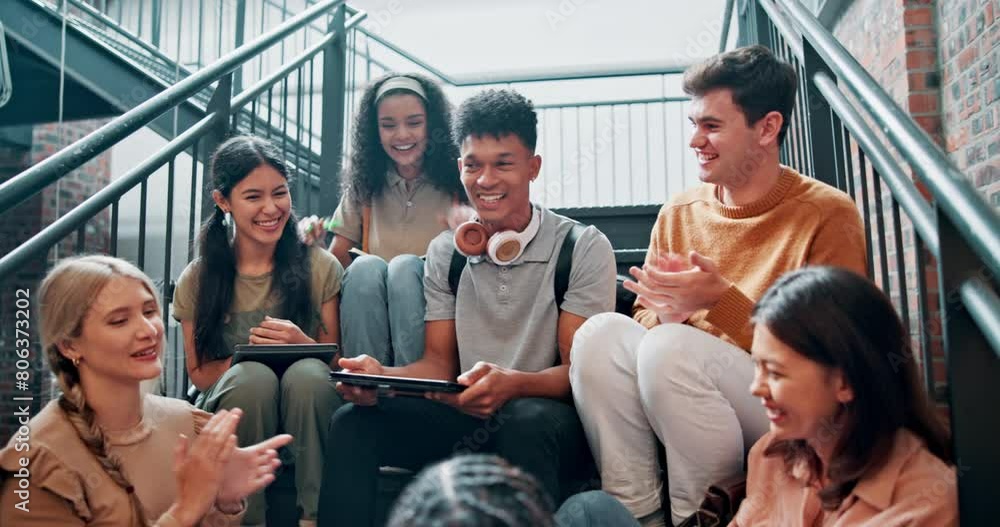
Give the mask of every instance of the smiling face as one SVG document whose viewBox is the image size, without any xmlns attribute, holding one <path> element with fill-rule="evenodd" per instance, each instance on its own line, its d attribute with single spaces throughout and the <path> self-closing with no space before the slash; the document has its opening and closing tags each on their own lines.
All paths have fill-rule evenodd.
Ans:
<svg viewBox="0 0 1000 527">
<path fill-rule="evenodd" d="M 471 203 L 477 211 L 480 219 L 493 232 L 504 230 L 523 230 L 531 219 L 530 184 L 538 175 L 541 165 L 541 157 L 535 154 L 514 134 L 507 134 L 498 138 L 487 134 L 480 137 L 469 136 L 461 143 L 459 165 L 462 181 Z"/>
<path fill-rule="evenodd" d="M 103 287 L 94 300 L 81 323 L 81 331 L 79 336 L 60 345 L 60 352 L 69 359 L 80 358 L 79 368 L 81 379 L 126 384 L 136 383 L 158 377 L 162 369 L 160 362 L 163 345 L 164 326 L 156 299 L 141 281 L 129 277 L 115 276 Z"/>
<path fill-rule="evenodd" d="M 731 89 L 715 89 L 702 96 L 693 98 L 689 108 L 689 120 L 694 131 L 689 145 L 695 152 L 699 167 L 699 178 L 702 182 L 726 186 L 734 186 L 751 178 L 761 168 L 764 151 L 761 142 L 761 128 L 763 119 L 755 124 L 748 124 L 744 112 L 733 102 Z"/>
<path fill-rule="evenodd" d="M 836 431 L 836 421 L 841 405 L 852 402 L 854 395 L 839 369 L 831 369 L 807 358 L 779 340 L 762 324 L 757 324 L 754 332 L 752 356 L 755 367 L 755 376 L 750 388 L 753 395 L 760 398 L 766 409 L 771 429 L 777 440 L 804 439 L 811 442 L 828 438 Z"/>
<path fill-rule="evenodd" d="M 216 202 L 224 211 L 229 211 L 235 223 L 238 243 L 252 243 L 267 246 L 275 246 L 280 238 L 288 219 L 292 204 L 286 178 L 274 168 L 262 163 L 231 189 L 228 199 L 216 190 L 213 194 Z"/>
<path fill-rule="evenodd" d="M 385 96 L 378 102 L 377 117 L 379 136 L 383 149 L 396 166 L 398 172 L 401 176 L 414 175 L 419 173 L 427 143 L 427 118 L 425 106 L 419 96 L 407 93 Z"/>
</svg>

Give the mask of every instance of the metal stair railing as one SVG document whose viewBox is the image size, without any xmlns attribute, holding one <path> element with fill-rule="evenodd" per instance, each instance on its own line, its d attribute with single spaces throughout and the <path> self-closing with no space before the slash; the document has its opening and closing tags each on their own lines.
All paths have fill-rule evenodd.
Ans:
<svg viewBox="0 0 1000 527">
<path fill-rule="evenodd" d="M 801 92 L 782 155 L 784 161 L 807 170 L 851 195 L 862 209 L 869 257 L 869 274 L 891 297 L 920 344 L 926 387 L 935 396 L 948 402 L 958 481 L 961 525 L 994 525 L 995 517 L 984 504 L 1000 502 L 1000 488 L 995 481 L 1000 469 L 1000 451 L 994 447 L 1000 426 L 996 411 L 1000 404 L 1000 299 L 997 294 L 997 277 L 1000 272 L 1000 219 L 948 158 L 809 11 L 796 0 L 751 0 L 741 3 L 740 44 L 765 44 L 798 68 Z M 935 358 L 932 334 L 939 323 L 948 381 L 946 389 L 935 382 Z M 908 259 L 903 240 L 913 231 L 913 257 Z M 938 283 L 937 298 L 932 297 L 928 285 L 929 277 Z M 916 309 L 917 327 L 911 326 L 910 307 Z M 907 275 L 916 279 L 916 291 L 907 283 Z M 925 199 L 916 182 L 926 189 L 930 199 Z M 926 264 L 928 257 L 935 261 L 933 268 Z"/>
<path fill-rule="evenodd" d="M 176 57 L 172 58 L 163 51 L 126 29 L 123 25 L 95 7 L 80 0 L 64 0 L 71 9 L 67 11 L 67 23 L 92 38 L 107 49 L 146 73 L 153 81 L 163 87 L 169 86 L 191 75 L 194 70 L 180 64 L 180 45 L 175 51 Z M 319 153 L 301 146 L 302 140 L 294 141 L 282 135 L 282 126 L 273 126 L 260 118 L 251 123 L 251 111 L 247 108 L 236 119 L 241 129 L 249 129 L 268 137 L 277 136 L 284 147 L 286 157 L 309 172 L 314 177 L 318 177 Z M 188 103 L 201 110 L 205 110 L 212 95 L 212 88 L 208 86 L 194 94 Z M 274 122 L 294 129 L 299 123 L 294 121 L 279 108 L 270 108 L 268 115 L 274 117 Z M 53 15 L 62 16 L 59 6 L 62 0 L 28 0 L 46 7 Z M 308 128 L 304 133 L 309 143 L 319 144 L 319 134 Z M 174 39 L 171 35 L 161 35 L 168 38 L 158 40 L 181 42 L 179 33 Z M 260 66 L 256 74 L 261 78 L 271 72 Z M 316 31 L 316 26 L 312 24 L 301 32 Z M 279 65 L 288 63 L 283 51 Z M 176 22 L 178 26 L 183 25 L 183 18 L 179 17 Z M 236 71 L 247 69 L 245 64 Z M 254 107 L 264 105 L 261 100 Z M 263 62 L 261 52 L 258 61 Z M 200 4 L 204 5 L 204 0 L 199 0 Z"/>
<path fill-rule="evenodd" d="M 686 96 L 670 96 L 667 92 L 668 77 L 682 74 L 686 65 L 660 63 L 605 67 L 573 67 L 556 70 L 530 70 L 493 74 L 450 75 L 361 26 L 348 38 L 348 85 L 346 119 L 353 117 L 362 89 L 374 76 L 387 71 L 420 71 L 435 79 L 451 91 L 467 91 L 477 87 L 552 83 L 635 77 L 659 78 L 660 92 L 631 99 L 539 104 L 539 150 L 546 159 L 546 168 L 534 190 L 533 199 L 550 207 L 626 205 L 660 203 L 672 192 L 696 183 L 693 157 L 686 155 L 685 126 Z M 200 40 L 203 27 L 223 31 L 223 25 L 213 28 L 213 16 L 221 22 L 215 0 L 180 0 L 167 9 L 160 0 L 141 0 L 123 13 L 118 5 L 79 8 L 90 14 L 100 14 L 100 25 L 121 25 L 113 30 L 119 46 L 141 51 L 155 42 L 172 50 L 163 52 L 182 62 L 182 50 L 197 49 L 197 57 L 189 59 L 199 64 L 206 49 L 200 44 L 173 45 L 182 37 L 171 34 L 166 25 L 151 27 L 152 12 L 175 11 L 197 27 Z M 293 12 L 277 0 L 239 0 L 233 3 L 236 19 L 244 20 L 246 34 L 257 30 L 256 24 L 292 16 Z M 257 104 L 278 123 L 296 126 L 295 112 L 286 112 L 264 100 Z M 285 151 L 289 158 L 311 153 L 312 163 L 303 163 L 314 168 L 320 155 L 292 140 L 296 152 Z M 219 54 L 226 39 L 209 33 L 204 39 L 218 45 Z M 154 66 L 161 78 L 174 79 L 169 67 Z M 321 22 L 312 22 L 310 36 L 321 33 Z M 251 21 L 248 13 L 259 10 L 264 12 Z M 319 136 L 306 134 L 306 141 L 318 142 Z M 129 42 L 141 41 L 143 46 L 120 43 L 121 38 Z M 196 100 L 207 102 L 208 94 L 202 92 Z M 598 178 L 598 173 L 611 172 L 612 178 Z M 86 5 L 80 0 L 68 0 L 74 6 Z M 266 129 L 259 121 L 254 129 Z M 348 155 L 352 145 L 344 144 Z M 245 128 L 246 116 L 239 117 Z M 288 91 L 277 89 L 285 97 Z"/>
<path fill-rule="evenodd" d="M 324 0 L 202 69 L 6 182 L 0 186 L 0 213 L 4 213 L 38 193 L 54 182 L 120 142 L 124 138 L 211 84 L 217 83 L 205 117 L 170 141 L 167 145 L 62 216 L 0 259 L 0 282 L 11 277 L 26 264 L 44 256 L 50 249 L 76 231 L 78 252 L 83 250 L 87 221 L 111 207 L 111 254 L 118 255 L 119 203 L 126 193 L 138 187 L 140 191 L 138 266 L 145 268 L 145 232 L 147 221 L 147 180 L 154 172 L 166 170 L 166 224 L 162 287 L 165 320 L 172 295 L 170 276 L 173 240 L 175 179 L 178 156 L 188 152 L 192 155 L 191 190 L 188 217 L 188 240 L 193 240 L 195 227 L 211 212 L 211 199 L 202 199 L 200 215 L 196 213 L 196 195 L 204 186 L 205 170 L 202 166 L 199 183 L 199 153 L 210 152 L 233 131 L 232 126 L 247 105 L 253 106 L 262 94 L 293 76 L 298 80 L 319 59 L 325 89 L 334 92 L 322 119 L 323 152 L 318 173 L 323 175 L 319 199 L 328 199 L 338 188 L 332 181 L 339 169 L 343 137 L 342 100 L 345 87 L 346 53 L 345 34 L 365 17 L 362 11 L 347 19 L 343 0 Z M 307 49 L 278 70 L 236 95 L 232 94 L 233 70 L 298 31 L 311 21 L 327 14 L 333 14 L 326 37 Z M 182 368 L 169 364 L 165 370 L 179 371 L 177 379 L 168 379 L 167 394 L 175 396 L 183 395 L 186 381 Z M 295 207 L 317 201 L 305 188 L 304 179 L 293 173 L 293 190 L 301 199 Z M 183 353 L 174 352 L 166 360 L 182 364 Z M 173 336 L 170 340 L 177 350 L 180 339 Z M 188 249 L 187 262 L 193 258 L 193 247 Z M 251 111 L 253 124 L 257 116 Z"/>
<path fill-rule="evenodd" d="M 8 55 L 6 45 L 6 40 L 4 27 L 2 22 L 0 22 L 0 107 L 4 106 L 12 97 L 13 85 L 13 80 L 10 72 Z"/>
<path fill-rule="evenodd" d="M 592 207 L 661 204 L 670 193 L 697 183 L 694 158 L 687 154 L 685 110 L 689 98 L 683 95 L 671 96 L 667 91 L 668 79 L 683 73 L 688 64 L 664 62 L 592 67 L 582 66 L 488 73 L 450 74 L 369 29 L 359 27 L 349 49 L 352 76 L 359 82 L 349 84 L 347 110 L 349 117 L 355 114 L 361 92 L 372 79 L 384 73 L 416 71 L 436 80 L 452 95 L 453 102 L 477 88 L 564 83 L 568 81 L 597 82 L 609 79 L 644 78 L 658 80 L 660 89 L 646 97 L 605 100 L 543 103 L 535 105 L 539 116 L 538 150 L 545 161 L 543 171 L 532 192 L 532 199 L 549 207 Z M 275 0 L 263 0 L 289 17 L 292 13 Z M 612 173 L 613 177 L 598 177 L 599 173 Z"/>
<path fill-rule="evenodd" d="M 166 112 L 213 83 L 229 75 L 243 63 L 279 42 L 295 30 L 323 14 L 331 7 L 342 2 L 337 0 L 325 0 L 282 24 L 273 30 L 223 57 L 211 65 L 193 74 L 103 126 L 70 148 L 66 148 L 8 181 L 0 186 L 0 210 L 4 211 L 24 201 L 66 173 L 80 166 L 147 124 L 155 117 Z M 355 25 L 364 17 L 356 14 L 351 23 Z"/>
</svg>

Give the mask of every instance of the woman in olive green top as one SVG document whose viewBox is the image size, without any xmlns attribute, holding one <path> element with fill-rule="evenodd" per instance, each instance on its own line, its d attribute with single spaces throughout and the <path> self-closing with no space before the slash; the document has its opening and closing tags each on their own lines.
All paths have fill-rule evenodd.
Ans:
<svg viewBox="0 0 1000 527">
<path fill-rule="evenodd" d="M 346 268 L 342 309 L 343 348 L 345 356 L 370 355 L 387 365 L 405 365 L 422 357 L 424 344 L 423 256 L 432 239 L 447 228 L 444 218 L 456 200 L 466 201 L 457 168 L 458 151 L 451 136 L 449 103 L 439 87 L 421 75 L 387 75 L 373 82 L 365 91 L 354 123 L 351 161 L 345 176 L 343 197 L 334 215 L 334 238 L 330 250 Z M 353 248 L 360 248 L 366 254 L 351 262 L 348 253 Z"/>
<path fill-rule="evenodd" d="M 328 252 L 302 244 L 296 232 L 284 161 L 274 146 L 258 137 L 241 136 L 225 141 L 214 154 L 211 163 L 216 209 L 200 234 L 200 257 L 189 265 L 177 282 L 173 303 L 174 316 L 183 326 L 187 371 L 194 385 L 201 391 L 195 405 L 207 411 L 237 407 L 246 412 L 237 432 L 241 444 L 253 444 L 282 430 L 294 435 L 295 475 L 303 525 L 314 525 L 321 477 L 323 451 L 329 418 L 340 403 L 328 376 L 331 366 L 317 359 L 303 359 L 290 366 L 279 379 L 271 369 L 257 361 L 230 365 L 234 344 L 288 344 L 339 341 L 338 298 L 343 270 L 339 262 Z M 263 523 L 266 506 L 261 493 L 249 500 L 245 523 Z"/>
</svg>

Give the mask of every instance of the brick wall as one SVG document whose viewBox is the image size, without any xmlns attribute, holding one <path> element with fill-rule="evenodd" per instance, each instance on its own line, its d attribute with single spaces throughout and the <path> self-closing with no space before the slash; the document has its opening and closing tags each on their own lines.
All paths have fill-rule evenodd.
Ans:
<svg viewBox="0 0 1000 527">
<path fill-rule="evenodd" d="M 38 285 L 54 253 L 50 251 L 47 257 L 39 257 L 22 266 L 14 276 L 3 277 L 0 287 L 0 343 L 5 351 L 14 349 L 15 305 L 15 290 L 23 288 L 30 289 L 32 310 L 30 322 L 32 371 L 31 384 L 27 392 L 19 390 L 14 384 L 15 358 L 11 353 L 0 354 L 0 444 L 5 443 L 16 428 L 15 412 L 17 408 L 11 398 L 17 395 L 30 394 L 34 399 L 31 414 L 35 415 L 50 396 L 50 386 L 48 370 L 40 351 L 37 312 L 38 303 L 37 294 Z M 60 185 L 58 205 L 55 185 L 51 185 L 43 191 L 7 213 L 0 215 L 0 254 L 7 254 L 53 221 L 110 182 L 110 156 L 104 153 L 64 178 Z M 63 124 L 61 133 L 57 125 L 38 125 L 31 131 L 31 145 L 0 145 L 0 183 L 55 153 L 62 145 L 71 143 L 102 125 L 105 121 L 81 121 Z M 109 249 L 110 215 L 106 210 L 87 223 L 85 252 L 105 252 Z M 59 257 L 75 254 L 76 236 L 72 235 L 59 244 Z"/>
<path fill-rule="evenodd" d="M 935 7 L 927 0 L 855 0 L 836 24 L 833 33 L 900 107 L 904 109 L 938 145 L 944 147 L 946 132 L 942 119 L 941 78 L 938 50 L 939 42 Z M 889 287 L 884 282 L 880 266 L 875 264 L 873 279 L 885 290 L 889 291 L 897 308 L 902 307 L 903 295 L 909 310 L 912 344 L 919 354 L 922 347 L 920 338 L 922 333 L 929 334 L 935 381 L 941 390 L 946 384 L 946 371 L 942 343 L 935 261 L 927 255 L 925 268 L 918 272 L 913 229 L 905 214 L 901 212 L 901 230 L 907 292 L 900 294 L 898 287 L 898 275 L 894 264 L 896 257 L 894 232 L 886 232 Z M 920 306 L 915 280 L 922 275 L 927 281 L 928 305 Z M 891 194 L 886 186 L 882 186 L 883 214 L 888 227 L 891 211 L 888 198 Z M 876 224 L 873 182 L 868 181 L 869 203 L 873 228 Z M 880 241 L 875 234 L 872 242 L 876 263 L 880 260 Z M 920 317 L 921 311 L 925 312 L 929 322 L 921 326 Z M 861 184 L 856 177 L 856 186 Z M 861 200 L 860 191 L 856 199 Z M 946 110 L 950 103 L 945 101 Z"/>
<path fill-rule="evenodd" d="M 966 175 L 975 187 L 995 206 L 1000 206 L 1000 97 L 1000 21 L 1000 0 L 939 0 L 936 5 L 941 46 L 940 57 L 942 68 L 943 102 L 943 122 L 947 151 L 951 159 Z"/>
</svg>

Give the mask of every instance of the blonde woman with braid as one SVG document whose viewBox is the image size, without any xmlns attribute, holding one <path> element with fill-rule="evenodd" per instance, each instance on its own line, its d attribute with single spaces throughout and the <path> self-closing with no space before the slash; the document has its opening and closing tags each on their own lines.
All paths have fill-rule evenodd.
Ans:
<svg viewBox="0 0 1000 527">
<path fill-rule="evenodd" d="M 142 393 L 140 382 L 160 376 L 164 329 L 159 298 L 150 279 L 128 262 L 105 256 L 89 256 L 61 261 L 45 278 L 39 292 L 42 346 L 63 394 L 30 420 L 31 437 L 27 443 L 10 442 L 0 453 L 0 526 L 141 526 L 170 527 L 238 525 L 245 508 L 245 497 L 269 485 L 279 464 L 276 449 L 292 440 L 289 435 L 277 436 L 248 448 L 236 449 L 235 430 L 242 414 L 241 410 L 221 411 L 213 416 L 181 401 Z M 23 488 L 15 475 L 25 462 L 30 473 L 30 500 L 22 507 L 16 491 Z"/>
</svg>

